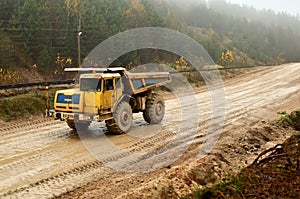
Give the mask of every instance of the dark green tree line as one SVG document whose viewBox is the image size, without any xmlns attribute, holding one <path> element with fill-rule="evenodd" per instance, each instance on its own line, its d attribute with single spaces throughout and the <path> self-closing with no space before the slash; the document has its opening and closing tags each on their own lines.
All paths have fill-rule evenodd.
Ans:
<svg viewBox="0 0 300 199">
<path fill-rule="evenodd" d="M 249 64 L 247 60 L 252 60 L 257 63 L 272 63 L 278 60 L 289 62 L 300 60 L 300 45 L 298 45 L 300 38 L 300 22 L 298 18 L 284 13 L 277 14 L 269 10 L 259 11 L 250 7 L 242 7 L 237 5 L 229 4 L 224 1 L 209 1 L 207 5 L 206 0 L 189 2 L 183 1 L 151 0 L 18 0 L 1 0 L 0 5 L 0 52 L 1 56 L 0 67 L 5 68 L 15 65 L 22 66 L 35 64 L 40 71 L 53 71 L 59 69 L 68 60 L 68 65 L 77 66 L 77 40 L 79 31 L 83 33 L 80 37 L 81 43 L 81 55 L 82 59 L 97 45 L 102 41 L 115 34 L 133 28 L 151 26 L 171 28 L 187 34 L 197 40 L 209 53 L 215 62 L 219 61 L 223 52 L 229 50 L 233 52 L 237 58 L 232 64 Z M 129 62 L 143 63 L 156 60 L 161 61 L 169 61 L 178 57 L 155 50 L 135 51 L 118 59 L 115 63 L 125 65 Z M 79 21 L 82 23 L 78 31 Z"/>
<path fill-rule="evenodd" d="M 151 26 L 163 26 L 163 21 L 151 7 L 147 1 L 133 0 L 130 1 L 118 0 L 28 0 L 24 1 L 18 0 L 3 0 L 0 4 L 1 13 L 0 18 L 1 31 L 7 34 L 10 39 L 16 45 L 12 51 L 24 51 L 21 55 L 27 58 L 22 62 L 17 62 L 19 58 L 15 57 L 15 64 L 19 65 L 27 63 L 36 64 L 39 71 L 46 71 L 56 66 L 56 60 L 58 55 L 62 59 L 71 58 L 74 66 L 78 64 L 77 55 L 77 40 L 79 32 L 83 32 L 80 37 L 81 43 L 81 55 L 83 58 L 97 45 L 102 41 L 113 35 L 125 30 L 138 27 Z M 1 44 L 1 51 L 6 43 L 3 41 Z M 78 30 L 79 23 L 81 24 L 80 30 Z M 0 63 L 6 65 L 9 63 Z"/>
</svg>

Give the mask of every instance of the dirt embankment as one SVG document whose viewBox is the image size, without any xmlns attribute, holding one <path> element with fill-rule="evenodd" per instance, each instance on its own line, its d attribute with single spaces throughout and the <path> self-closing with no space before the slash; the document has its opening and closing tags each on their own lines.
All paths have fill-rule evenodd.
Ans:
<svg viewBox="0 0 300 199">
<path fill-rule="evenodd" d="M 199 199 L 206 198 L 300 198 L 300 155 L 300 134 L 294 134 L 282 144 L 280 144 L 264 152 L 258 157 L 259 161 L 255 161 L 252 165 L 244 169 L 237 175 L 233 176 L 226 182 L 219 183 L 218 185 L 208 189 L 197 190 L 192 194 L 188 195 L 187 198 L 195 198 Z M 260 158 L 267 154 L 264 158 Z"/>
</svg>

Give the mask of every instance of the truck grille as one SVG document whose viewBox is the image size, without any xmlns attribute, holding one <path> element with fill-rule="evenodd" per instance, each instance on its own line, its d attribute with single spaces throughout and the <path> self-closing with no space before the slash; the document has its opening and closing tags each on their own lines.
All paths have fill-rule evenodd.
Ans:
<svg viewBox="0 0 300 199">
<path fill-rule="evenodd" d="M 80 94 L 67 95 L 63 94 L 58 94 L 57 99 L 57 103 L 64 104 L 75 104 L 79 105 L 80 103 Z"/>
</svg>

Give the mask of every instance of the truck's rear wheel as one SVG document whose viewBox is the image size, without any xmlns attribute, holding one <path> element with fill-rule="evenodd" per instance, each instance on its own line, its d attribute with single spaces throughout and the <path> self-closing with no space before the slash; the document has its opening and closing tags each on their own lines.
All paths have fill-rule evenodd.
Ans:
<svg viewBox="0 0 300 199">
<path fill-rule="evenodd" d="M 76 125 L 74 120 L 67 120 L 67 122 L 68 126 L 74 130 L 87 130 L 91 122 L 85 121 L 80 121 L 76 122 Z"/>
<path fill-rule="evenodd" d="M 165 114 L 165 103 L 163 98 L 157 94 L 152 94 L 152 98 L 146 101 L 146 109 L 143 113 L 143 118 L 144 116 L 145 121 L 151 124 L 157 124 L 161 122 Z"/>
<path fill-rule="evenodd" d="M 125 101 L 118 104 L 116 109 L 113 115 L 114 118 L 109 120 L 106 120 L 106 124 L 108 131 L 114 134 L 122 134 L 128 132 L 131 127 L 132 123 L 132 111 L 131 106 Z"/>
</svg>

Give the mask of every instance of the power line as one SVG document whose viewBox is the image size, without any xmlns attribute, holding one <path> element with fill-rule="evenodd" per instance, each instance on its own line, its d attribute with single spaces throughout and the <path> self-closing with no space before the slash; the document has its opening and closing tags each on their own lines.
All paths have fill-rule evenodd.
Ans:
<svg viewBox="0 0 300 199">
<path fill-rule="evenodd" d="M 27 29 L 25 30 L 43 31 L 71 31 L 69 30 L 73 31 L 77 31 L 77 28 L 73 27 L 75 28 L 23 28 L 19 27 L 21 28 L 0 28 L 0 30 L 7 31 L 19 31 L 23 30 Z M 84 32 L 94 32 L 99 31 L 95 29 L 100 29 L 100 27 L 98 26 L 89 26 L 89 28 L 85 28 Z"/>
<path fill-rule="evenodd" d="M 31 20 L 17 20 L 13 19 L 15 20 L 9 19 L 0 19 L 0 22 L 31 22 Z M 58 21 L 48 21 L 48 23 L 55 23 Z"/>
<path fill-rule="evenodd" d="M 29 38 L 31 39 L 25 38 L 12 38 L 13 41 L 26 41 L 41 40 L 64 40 L 69 38 L 67 37 L 45 37 L 43 38 Z"/>
<path fill-rule="evenodd" d="M 60 80 L 56 81 L 40 82 L 26 83 L 14 84 L 0 85 L 0 90 L 5 90 L 10 89 L 31 87 L 40 86 L 58 85 L 69 84 L 74 84 L 74 80 Z"/>
<path fill-rule="evenodd" d="M 47 28 L 42 29 L 38 28 L 33 28 L 35 29 L 29 28 L 23 28 L 25 29 L 19 28 L 0 28 L 0 30 L 5 31 L 20 31 L 26 29 L 26 30 L 41 31 L 68 31 L 73 30 L 71 31 L 76 31 L 75 27 L 74 29 L 68 29 L 52 28 L 53 29 Z"/>
</svg>

